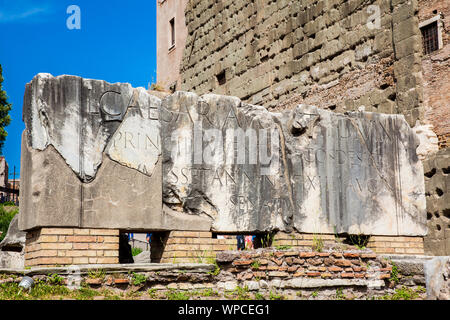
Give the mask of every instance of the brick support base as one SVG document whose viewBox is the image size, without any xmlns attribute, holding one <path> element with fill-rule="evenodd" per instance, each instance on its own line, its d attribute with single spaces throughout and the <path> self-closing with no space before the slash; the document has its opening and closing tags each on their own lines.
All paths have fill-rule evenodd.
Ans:
<svg viewBox="0 0 450 320">
<path fill-rule="evenodd" d="M 114 264 L 119 263 L 119 230 L 99 229 L 50 228 L 43 228 L 27 232 L 25 250 L 25 266 L 43 266 L 66 265 L 89 264 Z"/>
<path fill-rule="evenodd" d="M 169 233 L 166 233 L 164 236 L 158 235 L 152 239 L 151 248 L 152 246 L 152 262 L 171 263 L 207 263 L 214 260 L 218 252 L 230 250 L 236 250 L 236 238 L 228 239 L 220 239 L 212 238 L 212 232 L 199 232 L 173 231 Z"/>
<path fill-rule="evenodd" d="M 371 236 L 368 243 L 367 247 L 373 251 L 378 254 L 405 254 L 420 255 L 424 255 L 424 241 L 423 237 L 416 237 L 394 236 Z"/>
<path fill-rule="evenodd" d="M 171 263 L 205 263 L 213 261 L 218 252 L 237 249 L 237 241 L 235 235 L 228 239 L 219 239 L 213 238 L 211 232 L 195 232 L 173 231 L 157 235 L 152 240 L 152 262 Z M 424 254 L 423 243 L 423 237 L 371 236 L 366 247 L 378 254 Z M 307 234 L 278 232 L 273 236 L 272 243 L 272 247 L 279 248 L 286 248 L 297 250 L 312 249 L 319 244 L 325 247 L 343 242 L 344 238 L 336 239 L 335 235 L 331 234 Z"/>
</svg>

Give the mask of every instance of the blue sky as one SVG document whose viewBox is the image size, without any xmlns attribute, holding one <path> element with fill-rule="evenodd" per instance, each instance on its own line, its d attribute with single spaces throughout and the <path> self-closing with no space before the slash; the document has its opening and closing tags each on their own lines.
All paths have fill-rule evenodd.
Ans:
<svg viewBox="0 0 450 320">
<path fill-rule="evenodd" d="M 16 171 L 20 171 L 20 139 L 24 126 L 22 119 L 22 106 L 25 85 L 38 73 L 43 72 L 59 75 L 64 74 L 76 75 L 88 78 L 105 80 L 109 82 L 129 82 L 135 87 L 141 86 L 147 88 L 148 84 L 156 81 L 156 0 L 70 0 L 0 0 L 0 63 L 3 68 L 3 88 L 9 96 L 9 102 L 14 104 L 10 113 L 12 120 L 7 128 L 8 136 L 3 149 L 3 153 L 9 165 L 11 174 L 15 164 Z M 81 30 L 69 30 L 66 25 L 66 20 L 71 16 L 65 12 L 70 5 L 77 5 L 81 11 Z"/>
</svg>

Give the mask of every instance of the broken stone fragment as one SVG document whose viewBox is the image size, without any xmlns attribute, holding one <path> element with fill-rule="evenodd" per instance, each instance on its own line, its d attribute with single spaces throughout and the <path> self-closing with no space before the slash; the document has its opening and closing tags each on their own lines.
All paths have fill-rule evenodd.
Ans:
<svg viewBox="0 0 450 320">
<path fill-rule="evenodd" d="M 132 95 L 131 84 L 110 84 L 104 81 L 87 79 L 74 76 L 62 76 L 54 77 L 49 74 L 41 74 L 35 76 L 26 87 L 23 110 L 23 119 L 27 128 L 28 141 L 31 148 L 37 150 L 44 150 L 51 144 L 81 180 L 88 181 L 93 179 L 101 162 L 103 151 L 108 142 L 110 137 L 116 130 L 125 114 Z"/>
</svg>

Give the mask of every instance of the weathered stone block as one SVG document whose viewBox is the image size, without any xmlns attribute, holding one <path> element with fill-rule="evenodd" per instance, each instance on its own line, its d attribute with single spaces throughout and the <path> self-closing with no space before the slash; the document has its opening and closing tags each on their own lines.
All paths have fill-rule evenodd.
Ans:
<svg viewBox="0 0 450 320">
<path fill-rule="evenodd" d="M 350 113 L 340 115 L 313 107 L 301 105 L 294 110 L 281 113 L 270 113 L 260 107 L 245 104 L 234 98 L 211 95 L 200 96 L 179 92 L 162 102 L 163 177 L 164 201 L 171 206 L 180 206 L 191 213 L 210 217 L 213 230 L 227 232 L 270 230 L 274 228 L 312 233 L 328 233 L 339 232 L 396 235 L 422 235 L 426 233 L 424 187 L 422 179 L 423 168 L 415 153 L 418 143 L 414 133 L 401 116 L 370 113 Z M 262 140 L 261 131 L 266 134 L 272 130 L 271 140 Z"/>
</svg>

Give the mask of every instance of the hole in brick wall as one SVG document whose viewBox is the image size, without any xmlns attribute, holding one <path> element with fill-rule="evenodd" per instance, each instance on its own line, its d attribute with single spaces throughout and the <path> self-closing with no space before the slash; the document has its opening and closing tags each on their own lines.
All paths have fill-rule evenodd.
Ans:
<svg viewBox="0 0 450 320">
<path fill-rule="evenodd" d="M 330 110 L 335 110 L 337 106 L 336 105 L 332 105 L 330 106 L 329 107 Z"/>
<path fill-rule="evenodd" d="M 128 234 L 126 233 L 120 233 L 119 240 L 119 263 L 124 264 L 133 263 L 134 261 L 132 255 L 132 250 L 131 246 L 128 242 Z"/>
<path fill-rule="evenodd" d="M 261 233 L 256 235 L 255 237 L 254 246 L 255 249 L 262 248 L 271 247 L 273 244 L 273 240 L 276 233 L 277 232 L 264 232 L 266 233 Z"/>
<path fill-rule="evenodd" d="M 393 93 L 389 95 L 388 98 L 389 100 L 394 101 L 396 100 L 396 93 Z"/>
<path fill-rule="evenodd" d="M 431 220 L 433 216 L 432 213 L 428 212 L 427 213 L 427 220 Z"/>
<path fill-rule="evenodd" d="M 437 218 L 441 217 L 440 216 L 437 210 L 435 213 L 434 211 L 434 216 Z"/>
<path fill-rule="evenodd" d="M 443 215 L 447 218 L 450 218 L 450 209 L 443 209 L 442 211 Z"/>
<path fill-rule="evenodd" d="M 449 167 L 443 168 L 442 169 L 443 173 L 445 174 L 449 174 L 450 172 L 450 165 Z"/>
<path fill-rule="evenodd" d="M 441 226 L 438 224 L 437 223 L 436 227 L 439 232 L 441 230 Z"/>
<path fill-rule="evenodd" d="M 21 252 L 23 248 L 20 244 L 14 244 L 10 245 L 6 245 L 1 248 L 1 251 L 16 252 Z"/>
<path fill-rule="evenodd" d="M 216 75 L 216 78 L 219 85 L 222 85 L 226 83 L 226 75 L 225 70 Z"/>
<path fill-rule="evenodd" d="M 275 233 L 266 232 L 268 233 L 260 233 L 251 235 L 247 234 L 221 234 L 213 233 L 212 236 L 213 239 L 233 239 L 235 242 L 232 249 L 231 247 L 229 250 L 234 250 L 255 249 L 269 247 L 271 247 Z"/>
<path fill-rule="evenodd" d="M 436 188 L 436 192 L 439 197 L 441 197 L 444 193 L 442 189 L 438 188 Z"/>
<path fill-rule="evenodd" d="M 382 85 L 381 83 L 380 89 L 384 89 L 383 90 L 388 88 L 389 87 L 391 86 L 387 83 L 383 83 Z"/>
<path fill-rule="evenodd" d="M 342 236 L 346 237 L 343 239 L 343 243 L 355 246 L 359 248 L 366 248 L 370 238 L 370 235 L 356 234 L 345 234 Z"/>
<path fill-rule="evenodd" d="M 430 178 L 434 176 L 436 172 L 436 168 L 434 168 L 430 171 L 425 173 L 424 175 L 428 178 Z"/>
<path fill-rule="evenodd" d="M 266 55 L 261 58 L 261 63 L 263 63 L 269 60 L 269 59 L 268 55 Z"/>
</svg>

